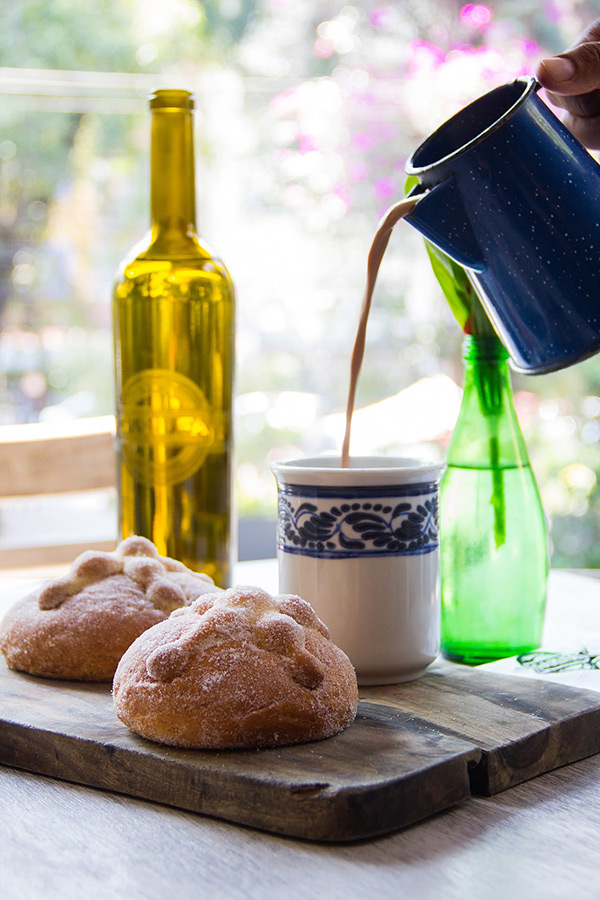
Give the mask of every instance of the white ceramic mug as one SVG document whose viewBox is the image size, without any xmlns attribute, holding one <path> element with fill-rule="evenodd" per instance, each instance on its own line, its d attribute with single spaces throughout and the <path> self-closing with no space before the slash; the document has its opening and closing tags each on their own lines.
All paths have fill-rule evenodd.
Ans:
<svg viewBox="0 0 600 900">
<path fill-rule="evenodd" d="M 360 685 L 389 684 L 419 678 L 439 654 L 440 628 L 440 589 L 438 523 L 438 490 L 443 464 L 411 458 L 381 457 L 353 457 L 348 468 L 341 468 L 339 457 L 317 457 L 276 462 L 272 467 L 278 486 L 278 524 L 277 539 L 280 592 L 297 594 L 308 601 L 328 627 L 332 640 L 346 652 L 355 667 Z"/>
</svg>

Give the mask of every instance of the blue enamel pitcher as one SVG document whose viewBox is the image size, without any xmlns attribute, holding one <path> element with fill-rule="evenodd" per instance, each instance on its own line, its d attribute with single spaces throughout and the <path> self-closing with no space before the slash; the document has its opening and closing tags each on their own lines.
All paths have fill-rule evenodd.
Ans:
<svg viewBox="0 0 600 900">
<path fill-rule="evenodd" d="M 600 166 L 538 96 L 539 83 L 531 77 L 503 85 L 479 98 L 441 126 L 414 151 L 405 170 L 421 181 L 410 193 L 423 195 L 405 219 L 428 239 L 465 268 L 497 332 L 509 352 L 515 369 L 527 374 L 547 373 L 576 363 L 600 350 Z"/>
</svg>

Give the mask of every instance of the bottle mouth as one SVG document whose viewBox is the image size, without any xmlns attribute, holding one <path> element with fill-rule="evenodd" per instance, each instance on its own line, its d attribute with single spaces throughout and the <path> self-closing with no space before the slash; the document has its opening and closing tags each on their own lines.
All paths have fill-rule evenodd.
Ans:
<svg viewBox="0 0 600 900">
<path fill-rule="evenodd" d="M 150 109 L 194 109 L 194 99 L 191 91 L 180 89 L 160 89 L 152 93 L 150 97 Z"/>
</svg>

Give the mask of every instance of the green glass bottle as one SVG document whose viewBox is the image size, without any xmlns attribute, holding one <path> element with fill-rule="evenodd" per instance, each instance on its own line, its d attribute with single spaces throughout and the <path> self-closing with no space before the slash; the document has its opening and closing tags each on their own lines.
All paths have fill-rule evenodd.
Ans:
<svg viewBox="0 0 600 900">
<path fill-rule="evenodd" d="M 199 240 L 196 229 L 193 130 L 193 98 L 187 90 L 159 90 L 151 96 L 151 230 L 119 268 L 114 289 L 113 308 L 116 391 L 119 512 L 121 537 L 139 533 L 153 541 L 161 554 L 174 557 L 192 569 L 207 572 L 222 588 L 230 584 L 232 412 L 234 353 L 234 288 L 224 264 Z"/>
<path fill-rule="evenodd" d="M 545 519 L 539 493 L 515 411 L 506 350 L 495 336 L 478 337 L 466 336 L 464 344 L 465 372 L 462 404 L 447 455 L 447 467 L 440 485 L 440 532 L 442 596 L 442 654 L 449 659 L 473 665 L 515 655 L 538 647 L 541 640 L 548 578 L 548 544 Z"/>
</svg>

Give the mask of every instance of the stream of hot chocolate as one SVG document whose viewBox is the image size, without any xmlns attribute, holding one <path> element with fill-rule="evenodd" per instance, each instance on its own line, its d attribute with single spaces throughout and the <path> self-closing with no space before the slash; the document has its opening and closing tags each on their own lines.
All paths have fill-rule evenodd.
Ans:
<svg viewBox="0 0 600 900">
<path fill-rule="evenodd" d="M 356 389 L 364 354 L 367 325 L 372 298 L 379 269 L 394 227 L 397 223 L 410 212 L 423 195 L 418 195 L 405 198 L 390 208 L 383 218 L 376 233 L 368 255 L 367 270 L 367 280 L 358 327 L 351 360 L 350 380 L 346 412 L 346 424 L 341 459 L 341 467 L 345 468 L 349 466 L 350 458 L 350 447 L 351 425 L 354 408 Z"/>
</svg>

